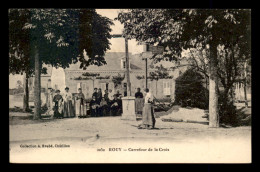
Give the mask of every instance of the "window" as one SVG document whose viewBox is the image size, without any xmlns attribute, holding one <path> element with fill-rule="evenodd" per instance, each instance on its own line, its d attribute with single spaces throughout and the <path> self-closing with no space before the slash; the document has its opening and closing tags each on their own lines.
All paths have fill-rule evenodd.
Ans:
<svg viewBox="0 0 260 172">
<path fill-rule="evenodd" d="M 170 95 L 171 94 L 170 91 L 170 81 L 164 81 L 163 84 L 163 91 L 164 95 Z"/>
<path fill-rule="evenodd" d="M 86 85 L 86 96 L 89 97 L 89 86 Z"/>
<path fill-rule="evenodd" d="M 125 59 L 121 59 L 121 68 L 124 69 L 126 68 L 126 63 Z"/>
</svg>

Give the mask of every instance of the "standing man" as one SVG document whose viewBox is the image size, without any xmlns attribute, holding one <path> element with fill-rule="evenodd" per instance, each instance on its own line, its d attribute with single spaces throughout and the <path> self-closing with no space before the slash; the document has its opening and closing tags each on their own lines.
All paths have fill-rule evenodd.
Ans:
<svg viewBox="0 0 260 172">
<path fill-rule="evenodd" d="M 76 98 L 76 108 L 75 106 L 76 110 L 76 116 L 80 118 L 85 117 L 85 104 L 84 106 L 85 101 L 85 97 L 83 93 L 82 94 L 82 89 L 80 88 L 78 88 L 78 92 L 75 98 Z"/>
<path fill-rule="evenodd" d="M 92 100 L 91 100 L 89 105 L 90 107 L 91 116 L 94 117 L 98 117 L 99 114 L 98 113 L 99 104 L 98 104 L 95 96 L 92 96 Z"/>
<path fill-rule="evenodd" d="M 94 93 L 93 91 L 92 97 L 95 96 L 96 101 L 97 99 L 97 88 L 94 88 Z"/>
<path fill-rule="evenodd" d="M 135 98 L 143 98 L 143 94 L 144 93 L 140 92 L 140 88 L 137 88 L 137 92 L 135 94 Z"/>
<path fill-rule="evenodd" d="M 99 104 L 102 98 L 102 92 L 101 88 L 99 88 L 97 94 L 97 99 L 96 97 L 98 104 Z"/>
<path fill-rule="evenodd" d="M 109 95 L 108 90 L 105 90 L 104 98 L 107 103 L 109 103 L 109 96 L 108 98 Z"/>
</svg>

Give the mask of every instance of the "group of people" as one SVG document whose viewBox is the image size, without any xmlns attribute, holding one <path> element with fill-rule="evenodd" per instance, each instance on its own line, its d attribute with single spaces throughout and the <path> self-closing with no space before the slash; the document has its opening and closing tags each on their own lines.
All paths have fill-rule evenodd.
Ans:
<svg viewBox="0 0 260 172">
<path fill-rule="evenodd" d="M 65 88 L 65 92 L 62 96 L 60 93 L 60 90 L 56 90 L 55 93 L 57 94 L 53 97 L 54 107 L 53 106 L 54 113 L 54 118 L 64 118 L 75 117 L 75 113 L 72 101 L 73 100 L 73 96 L 72 95 L 69 91 L 69 88 L 67 87 Z"/>
<path fill-rule="evenodd" d="M 93 117 L 103 116 L 107 115 L 112 116 L 116 116 L 121 115 L 122 111 L 122 102 L 121 97 L 122 97 L 118 90 L 116 94 L 113 94 L 111 88 L 110 90 L 106 90 L 104 91 L 104 95 L 102 95 L 102 91 L 101 88 L 97 89 L 96 87 L 92 96 L 92 99 L 89 104 L 90 110 L 90 115 Z"/>
<path fill-rule="evenodd" d="M 116 94 L 112 94 L 112 90 L 105 90 L 105 92 L 103 96 L 101 88 L 97 89 L 98 88 L 94 88 L 94 91 L 92 95 L 92 98 L 89 103 L 88 108 L 87 107 L 87 100 L 86 100 L 81 88 L 78 88 L 78 93 L 73 96 L 69 91 L 68 87 L 65 88 L 65 93 L 61 95 L 60 90 L 56 90 L 55 95 L 52 100 L 54 104 L 53 109 L 54 114 L 53 117 L 56 118 L 63 118 L 74 117 L 76 116 L 80 118 L 83 118 L 89 115 L 92 117 L 106 116 L 107 115 L 112 116 L 116 116 L 121 115 L 122 111 L 122 102 L 121 97 L 122 97 L 118 90 Z M 75 100 L 75 107 L 73 101 L 73 100 Z"/>
<path fill-rule="evenodd" d="M 91 102 L 90 100 L 88 109 L 86 105 L 86 100 L 81 88 L 78 88 L 78 93 L 73 97 L 69 90 L 67 86 L 63 95 L 60 94 L 60 90 L 55 91 L 56 95 L 53 98 L 54 108 L 53 106 L 54 114 L 54 118 L 65 118 L 78 116 L 80 118 L 86 117 L 88 113 L 92 117 L 107 116 L 105 115 L 112 116 L 117 116 L 121 115 L 122 111 L 122 101 L 121 99 L 122 95 L 117 90 L 116 94 L 112 94 L 112 90 L 104 90 L 104 96 L 101 89 L 94 88 L 94 93 L 93 91 Z M 142 119 L 143 121 L 142 126 L 138 127 L 141 128 L 153 129 L 155 125 L 155 121 L 153 105 L 154 104 L 153 95 L 149 91 L 149 89 L 145 89 L 145 97 L 140 90 L 140 87 L 135 94 L 135 112 L 142 115 Z M 76 102 L 74 108 L 73 104 L 73 98 Z"/>
</svg>

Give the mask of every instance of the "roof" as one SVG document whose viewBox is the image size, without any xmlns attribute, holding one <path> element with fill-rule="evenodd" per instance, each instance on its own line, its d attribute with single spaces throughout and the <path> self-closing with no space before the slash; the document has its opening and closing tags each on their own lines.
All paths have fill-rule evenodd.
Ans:
<svg viewBox="0 0 260 172">
<path fill-rule="evenodd" d="M 124 59 L 125 57 L 125 53 L 123 52 L 107 52 L 104 58 L 105 58 L 107 64 L 100 66 L 92 65 L 88 66 L 86 70 L 89 71 L 122 71 L 121 66 L 121 59 Z M 129 53 L 130 64 L 130 68 L 133 70 L 140 70 L 144 69 L 145 65 L 145 63 L 141 58 L 139 55 L 133 55 Z M 82 70 L 84 69 L 80 69 L 80 62 L 79 62 L 75 64 L 71 64 L 70 66 L 71 67 L 64 69 L 68 71 L 75 70 Z"/>
<path fill-rule="evenodd" d="M 86 70 L 89 71 L 115 71 L 117 72 L 122 71 L 121 66 L 121 59 L 124 59 L 125 57 L 125 53 L 123 52 L 107 52 L 105 55 L 106 65 L 99 66 L 93 65 L 88 66 Z M 131 70 L 137 70 L 135 71 L 141 70 L 145 71 L 145 62 L 142 58 L 141 54 L 133 54 L 129 53 L 130 65 Z M 154 61 L 149 59 L 148 62 L 148 70 L 155 70 L 155 68 L 149 67 L 153 63 L 152 67 L 153 66 L 158 66 L 162 64 L 163 66 L 167 68 L 175 66 L 175 63 L 167 61 L 161 61 L 157 63 L 154 64 L 153 62 Z M 80 69 L 80 62 L 79 62 L 75 64 L 71 64 L 70 67 L 65 69 L 65 71 L 80 71 L 84 69 Z"/>
</svg>

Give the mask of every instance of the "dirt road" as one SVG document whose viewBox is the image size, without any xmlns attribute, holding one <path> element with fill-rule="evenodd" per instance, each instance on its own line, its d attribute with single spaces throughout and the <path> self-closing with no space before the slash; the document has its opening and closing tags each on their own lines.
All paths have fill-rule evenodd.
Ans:
<svg viewBox="0 0 260 172">
<path fill-rule="evenodd" d="M 138 129 L 137 127 L 142 121 L 129 121 L 121 120 L 120 117 L 103 117 L 101 118 L 91 118 L 79 119 L 75 118 L 69 119 L 54 120 L 47 122 L 28 124 L 14 125 L 10 125 L 10 145 L 11 161 L 16 162 L 72 162 L 124 162 L 145 162 L 149 160 L 151 162 L 237 162 L 250 162 L 251 158 L 251 127 L 223 128 L 210 128 L 206 125 L 200 124 L 169 122 L 162 122 L 160 118 L 156 119 L 156 126 L 158 129 L 152 130 Z M 38 145 L 41 147 L 33 147 Z M 152 151 L 148 151 L 150 147 Z"/>
</svg>

